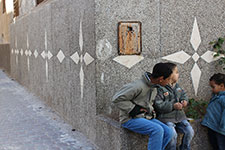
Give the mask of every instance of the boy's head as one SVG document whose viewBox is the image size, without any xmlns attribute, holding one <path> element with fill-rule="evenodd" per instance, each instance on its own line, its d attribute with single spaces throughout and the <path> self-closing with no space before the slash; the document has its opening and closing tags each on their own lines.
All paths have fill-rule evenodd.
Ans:
<svg viewBox="0 0 225 150">
<path fill-rule="evenodd" d="M 153 78 L 153 82 L 156 84 L 159 84 L 163 86 L 167 85 L 170 81 L 170 76 L 172 73 L 172 69 L 170 69 L 166 63 L 157 63 L 153 68 L 152 75 L 151 77 Z"/>
<path fill-rule="evenodd" d="M 176 64 L 168 62 L 168 63 L 165 64 L 172 70 L 172 71 L 170 83 L 172 84 L 177 82 L 179 77 L 179 74 L 178 69 Z"/>
<path fill-rule="evenodd" d="M 220 92 L 221 91 L 225 91 L 225 74 L 219 73 L 215 74 L 210 78 L 210 85 L 212 89 L 212 92 L 216 94 Z"/>
</svg>

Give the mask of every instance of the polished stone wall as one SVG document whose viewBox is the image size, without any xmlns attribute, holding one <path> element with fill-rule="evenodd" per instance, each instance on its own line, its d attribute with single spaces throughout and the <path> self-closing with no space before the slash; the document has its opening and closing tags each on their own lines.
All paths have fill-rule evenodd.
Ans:
<svg viewBox="0 0 225 150">
<path fill-rule="evenodd" d="M 95 81 L 95 53 L 94 18 L 94 1 L 90 0 L 72 1 L 74 0 L 56 0 L 52 1 L 47 1 L 30 10 L 29 12 L 16 18 L 15 22 L 11 24 L 11 76 L 33 93 L 40 97 L 62 117 L 68 122 L 73 125 L 75 129 L 82 132 L 94 141 L 96 135 L 95 131 L 96 123 L 95 119 L 96 109 L 95 102 L 96 98 Z"/>
<path fill-rule="evenodd" d="M 105 114 L 109 116 L 113 116 L 117 115 L 111 103 L 111 99 L 114 93 L 123 85 L 140 77 L 146 71 L 151 72 L 153 67 L 157 62 L 166 61 L 177 63 L 180 74 L 179 84 L 184 88 L 190 98 L 209 100 L 211 95 L 208 83 L 210 77 L 217 72 L 224 72 L 221 67 L 213 56 L 212 46 L 209 45 L 209 42 L 215 40 L 219 37 L 224 35 L 224 19 L 225 15 L 223 11 L 225 4 L 222 0 L 210 1 L 179 1 L 175 0 L 169 1 L 151 0 L 141 1 L 131 0 L 127 1 L 117 0 L 113 1 L 105 0 L 106 1 L 96 0 L 96 18 L 95 22 L 96 26 L 96 45 L 97 67 L 97 112 L 100 114 Z M 118 44 L 117 29 L 119 21 L 140 21 L 142 24 L 142 52 L 140 56 L 134 55 L 130 56 L 126 55 L 121 57 L 118 53 Z"/>
<path fill-rule="evenodd" d="M 178 66 L 180 74 L 179 83 L 187 93 L 190 98 L 209 100 L 211 96 L 210 88 L 208 84 L 209 78 L 216 72 L 224 72 L 221 67 L 213 56 L 213 52 L 209 42 L 215 40 L 219 37 L 224 35 L 224 23 L 225 15 L 224 13 L 225 3 L 221 0 L 212 1 L 208 0 L 193 0 L 187 1 L 181 0 L 144 0 L 140 1 L 132 0 L 117 0 L 113 1 L 107 0 L 95 0 L 96 6 L 95 11 L 96 17 L 95 22 L 97 67 L 96 65 L 97 95 L 97 114 L 105 115 L 105 118 L 110 118 L 114 120 L 118 120 L 118 109 L 112 105 L 111 99 L 115 92 L 125 84 L 139 78 L 146 71 L 151 72 L 154 65 L 158 62 L 175 62 Z M 118 53 L 118 35 L 117 37 L 118 23 L 121 21 L 140 21 L 142 24 L 142 52 L 140 56 L 133 55 L 131 56 L 126 55 L 120 56 Z M 141 149 L 134 141 L 129 143 L 133 149 Z M 127 134 L 121 134 L 121 140 L 125 144 Z M 205 144 L 201 144 L 197 149 L 206 149 Z M 110 126 L 109 131 L 115 130 L 116 126 Z M 133 136 L 129 135 L 129 140 Z"/>
<path fill-rule="evenodd" d="M 222 68 L 213 56 L 212 48 L 208 43 L 223 35 L 225 14 L 224 13 L 225 3 L 221 0 L 209 1 L 211 0 L 193 0 L 189 1 L 179 0 L 143 0 L 139 1 L 135 0 L 94 0 L 80 0 L 76 1 L 72 0 L 49 0 L 26 12 L 26 15 L 19 16 L 11 26 L 11 75 L 18 81 L 32 92 L 44 99 L 58 114 L 71 124 L 78 130 L 84 133 L 102 149 L 113 150 L 137 150 L 146 148 L 147 136 L 141 136 L 120 128 L 118 121 L 118 109 L 112 105 L 111 99 L 114 94 L 121 86 L 138 78 L 146 71 L 151 71 L 155 63 L 168 61 L 177 63 L 180 74 L 179 84 L 184 88 L 190 98 L 209 100 L 211 95 L 208 80 L 213 73 L 222 72 Z M 118 23 L 121 21 L 139 21 L 142 25 L 142 50 L 141 55 L 126 55 L 120 56 L 118 53 Z M 202 143 L 199 147 L 195 145 L 196 149 L 204 149 Z"/>
</svg>

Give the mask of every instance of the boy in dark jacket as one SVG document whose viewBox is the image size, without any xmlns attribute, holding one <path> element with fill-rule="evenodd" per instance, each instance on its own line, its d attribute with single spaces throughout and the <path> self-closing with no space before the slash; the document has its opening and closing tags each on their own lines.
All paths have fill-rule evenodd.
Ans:
<svg viewBox="0 0 225 150">
<path fill-rule="evenodd" d="M 157 119 L 158 119 L 168 125 L 173 131 L 173 135 L 174 135 L 172 139 L 168 145 L 166 149 L 169 150 L 176 150 L 177 137 L 177 133 L 176 131 L 180 132 L 184 134 L 182 141 L 182 143 L 179 148 L 181 149 L 179 150 L 190 150 L 190 144 L 192 139 L 194 135 L 194 132 L 190 124 L 187 120 L 186 116 L 183 110 L 183 108 L 187 106 L 188 99 L 185 93 L 176 82 L 177 82 L 179 75 L 176 64 L 171 63 L 167 63 L 167 64 L 173 71 L 172 75 L 171 76 L 171 80 L 170 84 L 165 86 L 166 87 L 160 86 L 159 85 L 157 90 L 158 92 L 155 101 L 154 107 L 156 111 L 157 115 Z"/>
<path fill-rule="evenodd" d="M 154 102 L 155 97 L 157 93 L 157 88 L 156 90 L 155 84 L 160 84 L 162 87 L 168 84 L 170 80 L 170 76 L 173 71 L 164 63 L 159 63 L 154 66 L 152 74 L 146 72 L 141 79 L 137 80 L 122 87 L 113 97 L 113 102 L 120 110 L 120 122 L 122 123 L 122 127 L 126 128 L 134 132 L 146 135 L 149 135 L 148 150 L 164 150 L 166 146 L 172 138 L 172 132 L 170 128 L 158 120 L 154 118 L 154 110 L 152 106 Z"/>
</svg>

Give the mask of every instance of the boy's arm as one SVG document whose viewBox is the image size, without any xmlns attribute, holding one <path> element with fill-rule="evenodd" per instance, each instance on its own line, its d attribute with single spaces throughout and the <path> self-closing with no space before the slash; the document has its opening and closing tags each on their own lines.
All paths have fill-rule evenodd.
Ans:
<svg viewBox="0 0 225 150">
<path fill-rule="evenodd" d="M 158 93 L 155 99 L 154 107 L 157 112 L 162 113 L 167 113 L 172 111 L 173 109 L 174 103 L 168 100 L 165 100 L 165 96 L 164 98 L 163 93 L 164 92 L 158 91 Z"/>
<path fill-rule="evenodd" d="M 189 101 L 186 93 L 177 83 L 177 88 L 178 86 L 181 90 L 181 95 L 179 99 L 179 102 L 181 102 L 184 108 L 185 107 L 186 107 L 188 103 L 188 101 Z"/>
<path fill-rule="evenodd" d="M 186 93 L 177 83 L 177 85 L 181 90 L 181 95 L 179 100 L 180 102 L 185 100 L 186 101 L 188 102 L 188 98 Z"/>
<path fill-rule="evenodd" d="M 136 86 L 132 86 L 131 84 L 127 84 L 129 85 L 126 85 L 119 90 L 121 91 L 119 91 L 113 96 L 112 100 L 115 105 L 120 109 L 128 113 L 128 114 L 134 109 L 136 110 L 137 109 L 136 105 L 132 103 L 132 100 L 141 93 L 142 90 L 139 86 L 139 88 Z"/>
<path fill-rule="evenodd" d="M 224 97 L 218 101 L 221 103 L 222 107 L 222 116 L 221 114 L 222 117 L 220 123 L 219 127 L 220 125 L 220 130 L 221 128 L 224 132 L 225 130 L 225 97 Z"/>
</svg>

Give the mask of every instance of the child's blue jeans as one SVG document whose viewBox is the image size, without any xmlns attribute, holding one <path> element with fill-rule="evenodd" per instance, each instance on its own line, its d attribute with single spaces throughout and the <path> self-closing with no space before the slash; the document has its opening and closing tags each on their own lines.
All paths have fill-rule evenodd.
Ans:
<svg viewBox="0 0 225 150">
<path fill-rule="evenodd" d="M 192 127 L 188 121 L 187 120 L 183 120 L 183 121 L 176 123 L 175 124 L 171 122 L 167 122 L 166 124 L 172 129 L 173 133 L 174 136 L 173 136 L 172 140 L 171 140 L 166 148 L 166 150 L 176 150 L 177 136 L 177 132 L 185 134 L 184 135 L 182 141 L 182 143 L 179 148 L 181 150 L 190 150 L 190 144 L 192 139 L 194 135 L 194 131 Z"/>
<path fill-rule="evenodd" d="M 134 118 L 136 119 L 131 119 L 128 121 L 122 124 L 122 127 L 126 128 L 134 132 L 139 133 L 145 135 L 149 135 L 148 150 L 164 150 L 167 144 L 168 144 L 172 137 L 172 130 L 166 125 L 159 121 L 160 120 L 154 119 L 148 120 L 144 118 Z"/>
</svg>

